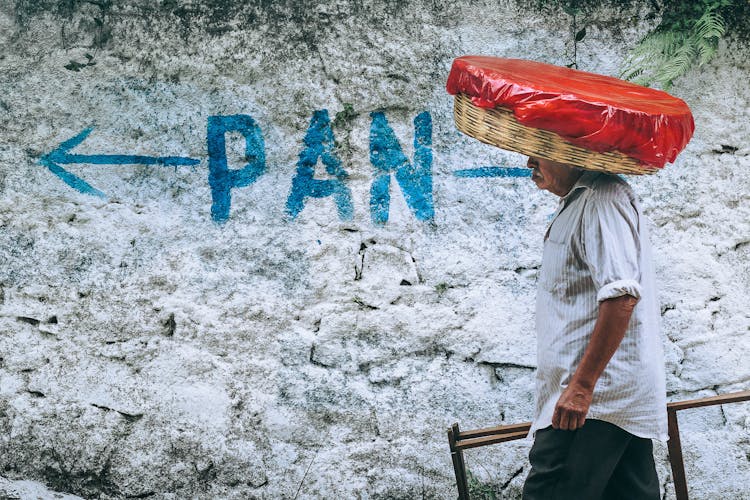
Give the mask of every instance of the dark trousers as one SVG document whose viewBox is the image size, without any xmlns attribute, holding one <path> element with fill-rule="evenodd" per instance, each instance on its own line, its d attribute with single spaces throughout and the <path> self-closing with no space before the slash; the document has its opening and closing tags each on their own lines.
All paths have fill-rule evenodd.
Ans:
<svg viewBox="0 0 750 500">
<path fill-rule="evenodd" d="M 523 500 L 659 500 L 660 494 L 659 485 L 654 463 L 651 440 L 637 437 L 610 423 L 588 418 L 582 427 L 574 431 L 557 430 L 550 427 L 537 431 L 529 457 L 532 468 L 526 480 L 523 491 Z"/>
</svg>

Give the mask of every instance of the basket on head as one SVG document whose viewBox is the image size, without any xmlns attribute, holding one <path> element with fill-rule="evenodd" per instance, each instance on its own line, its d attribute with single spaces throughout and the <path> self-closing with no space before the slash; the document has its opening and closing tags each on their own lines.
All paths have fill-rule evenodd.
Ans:
<svg viewBox="0 0 750 500">
<path fill-rule="evenodd" d="M 539 157 L 591 170 L 620 174 L 648 174 L 656 172 L 658 168 L 641 164 L 636 160 L 616 151 L 598 153 L 572 144 L 553 132 L 525 126 L 516 119 L 512 111 L 504 108 L 487 109 L 475 106 L 467 94 L 456 94 L 454 101 L 454 118 L 457 128 L 465 134 L 488 144 L 504 149 L 535 157 Z"/>
<path fill-rule="evenodd" d="M 454 117 L 459 130 L 481 141 L 498 147 L 587 169 L 612 173 L 639 174 L 653 173 L 674 160 L 687 144 L 694 132 L 694 121 L 689 108 L 685 102 L 662 91 L 641 86 L 616 78 L 533 61 L 482 56 L 463 56 L 454 60 L 446 86 L 447 91 L 455 96 Z"/>
</svg>

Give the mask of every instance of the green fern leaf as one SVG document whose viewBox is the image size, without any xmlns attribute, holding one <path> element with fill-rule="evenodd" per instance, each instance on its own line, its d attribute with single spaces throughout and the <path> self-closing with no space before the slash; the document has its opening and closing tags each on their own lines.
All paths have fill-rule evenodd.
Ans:
<svg viewBox="0 0 750 500">
<path fill-rule="evenodd" d="M 663 82 L 672 81 L 683 75 L 689 70 L 696 55 L 695 47 L 690 43 L 686 43 L 681 46 L 665 64 L 661 66 L 657 72 L 657 80 Z"/>
<path fill-rule="evenodd" d="M 726 32 L 726 24 L 718 9 L 732 4 L 734 0 L 704 0 L 702 12 L 696 20 L 692 5 L 680 4 L 682 18 L 670 21 L 642 39 L 632 50 L 624 62 L 620 77 L 642 84 L 656 83 L 666 90 L 670 88 L 676 79 L 686 74 L 692 67 L 704 65 L 714 57 L 718 49 L 718 42 Z"/>
<path fill-rule="evenodd" d="M 670 64 L 674 65 L 673 59 L 680 48 L 686 45 L 687 40 L 683 33 L 665 31 L 651 34 L 642 40 L 633 50 L 630 56 L 625 62 L 621 77 L 629 80 L 635 77 L 640 85 L 648 84 L 654 81 L 661 83 L 670 80 L 659 75 L 660 68 Z"/>
<path fill-rule="evenodd" d="M 694 23 L 693 32 L 696 37 L 705 39 L 710 38 L 720 38 L 724 35 L 726 30 L 724 20 L 720 14 L 712 10 L 708 10 Z"/>
<path fill-rule="evenodd" d="M 700 40 L 696 45 L 696 49 L 698 61 L 698 65 L 701 66 L 705 64 L 712 59 L 717 51 L 717 43 L 708 43 L 704 40 Z"/>
<path fill-rule="evenodd" d="M 631 70 L 630 71 L 621 73 L 620 78 L 627 80 L 632 81 L 643 74 L 644 71 L 643 68 L 635 68 Z"/>
</svg>

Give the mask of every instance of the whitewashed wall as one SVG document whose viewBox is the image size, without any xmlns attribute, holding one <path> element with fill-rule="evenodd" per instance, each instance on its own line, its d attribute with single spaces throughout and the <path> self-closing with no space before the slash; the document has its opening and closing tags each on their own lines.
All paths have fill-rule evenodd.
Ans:
<svg viewBox="0 0 750 500">
<path fill-rule="evenodd" d="M 221 2 L 40 2 L 0 1 L 0 495 L 54 498 L 53 490 L 87 498 L 453 498 L 456 494 L 445 431 L 456 420 L 465 428 L 530 420 L 535 358 L 533 307 L 542 232 L 557 200 L 522 177 L 460 177 L 455 171 L 489 166 L 522 167 L 525 158 L 474 141 L 456 132 L 444 83 L 454 56 L 486 54 L 572 63 L 571 19 L 561 11 L 533 12 L 512 1 L 460 3 L 440 0 L 415 2 Z M 717 60 L 679 80 L 673 91 L 694 109 L 696 136 L 677 162 L 656 176 L 631 180 L 653 224 L 670 399 L 683 399 L 749 388 L 750 192 L 749 170 L 750 76 L 747 45 L 723 42 Z M 750 408 L 737 405 L 681 413 L 688 478 L 694 499 L 750 498 Z M 576 49 L 580 69 L 615 75 L 629 48 L 657 22 L 644 1 L 623 9 L 604 6 L 586 14 L 587 35 Z M 518 498 L 527 471 L 528 441 L 468 453 L 470 470 L 506 498 Z M 303 198 L 305 149 L 331 132 L 337 145 L 314 168 L 314 178 L 340 197 Z M 379 140 L 425 174 L 403 188 L 370 157 Z M 221 171 L 220 121 L 236 114 L 250 140 L 237 131 L 226 133 L 227 168 L 249 175 L 234 188 L 208 173 Z M 371 209 L 371 190 L 390 177 L 388 221 L 383 223 L 384 208 Z M 674 496 L 664 445 L 657 447 L 659 472 L 668 499 Z M 181 157 L 179 166 L 129 164 L 148 160 L 110 156 Z M 79 143 L 66 152 L 59 145 L 76 136 Z"/>
</svg>

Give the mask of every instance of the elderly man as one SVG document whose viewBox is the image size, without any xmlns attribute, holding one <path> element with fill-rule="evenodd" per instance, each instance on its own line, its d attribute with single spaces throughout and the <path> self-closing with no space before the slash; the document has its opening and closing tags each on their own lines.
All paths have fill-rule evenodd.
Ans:
<svg viewBox="0 0 750 500">
<path fill-rule="evenodd" d="M 527 166 L 533 169 L 532 178 L 537 186 L 562 198 L 544 237 L 544 252 L 539 278 L 536 315 L 538 350 L 536 409 L 531 431 L 536 437 L 530 453 L 531 470 L 524 485 L 524 500 L 586 499 L 659 499 L 659 487 L 653 459 L 651 439 L 666 440 L 666 412 L 664 369 L 658 322 L 659 317 L 649 245 L 644 219 L 630 186 L 618 176 L 585 170 L 533 156 Z"/>
</svg>

